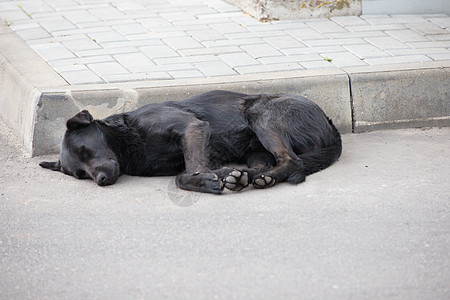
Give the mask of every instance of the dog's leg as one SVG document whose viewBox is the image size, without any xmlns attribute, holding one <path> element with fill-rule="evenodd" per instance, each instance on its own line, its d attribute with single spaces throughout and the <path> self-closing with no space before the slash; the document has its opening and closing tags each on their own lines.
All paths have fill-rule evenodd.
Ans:
<svg viewBox="0 0 450 300">
<path fill-rule="evenodd" d="M 208 167 L 209 161 L 206 151 L 211 132 L 208 122 L 197 120 L 188 124 L 182 137 L 182 145 L 184 153 L 185 163 L 185 173 L 179 174 L 176 178 L 177 186 L 182 189 L 200 192 L 219 194 L 223 191 L 223 184 L 217 175 L 210 171 Z"/>
<path fill-rule="evenodd" d="M 278 134 L 271 130 L 267 131 L 261 127 L 254 130 L 263 146 L 272 154 L 276 162 L 276 166 L 267 170 L 263 170 L 253 176 L 252 177 L 253 186 L 256 188 L 264 188 L 272 186 L 277 183 L 285 181 L 292 183 L 299 183 L 305 180 L 305 175 L 303 171 L 303 162 L 292 150 L 289 143 L 283 139 L 282 134 Z"/>
</svg>

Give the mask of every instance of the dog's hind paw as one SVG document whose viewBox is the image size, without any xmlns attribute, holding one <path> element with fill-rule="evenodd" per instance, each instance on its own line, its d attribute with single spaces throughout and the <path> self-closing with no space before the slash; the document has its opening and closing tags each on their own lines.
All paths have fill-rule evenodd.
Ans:
<svg viewBox="0 0 450 300">
<path fill-rule="evenodd" d="M 225 187 L 226 188 L 233 191 L 239 191 L 248 186 L 249 182 L 248 173 L 244 171 L 234 170 L 227 175 L 223 180 Z"/>
<path fill-rule="evenodd" d="M 275 183 L 275 179 L 269 176 L 263 174 L 256 177 L 253 182 L 253 186 L 256 188 L 261 189 L 273 186 Z"/>
</svg>

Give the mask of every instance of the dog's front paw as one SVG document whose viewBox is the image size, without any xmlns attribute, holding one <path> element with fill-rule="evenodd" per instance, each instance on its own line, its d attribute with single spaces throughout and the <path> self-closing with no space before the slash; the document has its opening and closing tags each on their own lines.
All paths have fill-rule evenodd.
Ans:
<svg viewBox="0 0 450 300">
<path fill-rule="evenodd" d="M 226 188 L 233 191 L 239 191 L 248 186 L 249 182 L 248 173 L 244 171 L 234 170 L 231 172 L 223 179 L 225 188 Z"/>
<path fill-rule="evenodd" d="M 212 173 L 196 173 L 192 174 L 181 174 L 176 177 L 176 182 L 178 187 L 182 189 L 199 192 L 218 194 L 222 193 L 224 186 L 223 182 L 219 178 L 216 174 Z"/>
<path fill-rule="evenodd" d="M 273 186 L 275 183 L 275 179 L 270 176 L 268 176 L 263 174 L 256 177 L 255 178 L 253 182 L 253 186 L 256 188 L 261 189 Z"/>
</svg>

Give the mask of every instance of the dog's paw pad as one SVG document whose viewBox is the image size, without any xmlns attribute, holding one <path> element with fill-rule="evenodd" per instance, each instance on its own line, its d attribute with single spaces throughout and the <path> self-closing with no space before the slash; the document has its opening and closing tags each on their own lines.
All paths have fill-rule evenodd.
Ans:
<svg viewBox="0 0 450 300">
<path fill-rule="evenodd" d="M 261 175 L 255 179 L 253 183 L 253 186 L 260 189 L 269 187 L 274 185 L 275 184 L 275 180 L 272 177 L 264 175 Z"/>
<path fill-rule="evenodd" d="M 248 181 L 248 173 L 246 172 L 241 171 L 237 170 L 233 170 L 228 176 L 224 178 L 224 184 L 227 189 L 234 191 L 239 191 L 248 186 L 249 182 Z"/>
</svg>

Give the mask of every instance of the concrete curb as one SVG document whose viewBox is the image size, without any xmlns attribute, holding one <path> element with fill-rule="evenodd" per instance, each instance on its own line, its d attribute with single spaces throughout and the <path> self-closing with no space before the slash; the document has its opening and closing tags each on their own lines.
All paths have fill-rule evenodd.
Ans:
<svg viewBox="0 0 450 300">
<path fill-rule="evenodd" d="M 429 126 L 450 126 L 450 62 L 415 63 L 373 67 L 357 67 L 343 69 L 349 74 L 352 94 L 354 132 L 360 132 L 381 129 Z"/>
<path fill-rule="evenodd" d="M 202 78 L 193 80 L 189 79 L 132 82 L 111 84 L 69 85 L 17 36 L 8 29 L 0 31 L 2 42 L 0 46 L 0 88 L 0 112 L 24 143 L 26 151 L 31 155 L 39 155 L 58 152 L 61 137 L 65 129 L 65 121 L 82 109 L 88 109 L 97 118 L 134 109 L 148 103 L 182 99 L 192 95 L 214 89 L 223 89 L 251 93 L 293 93 L 303 95 L 318 103 L 333 120 L 341 132 L 359 132 L 378 129 L 424 126 L 450 126 L 450 61 L 402 64 L 383 66 L 309 70 Z"/>
<path fill-rule="evenodd" d="M 40 88 L 44 87 L 63 86 L 68 84 L 31 49 L 28 46 L 25 42 L 6 26 L 1 26 L 0 37 L 1 41 L 0 46 L 0 113 L 11 126 L 15 134 L 23 140 L 26 151 L 32 154 L 33 146 L 35 142 L 35 138 L 33 133 L 35 121 L 35 112 L 40 95 Z"/>
</svg>

